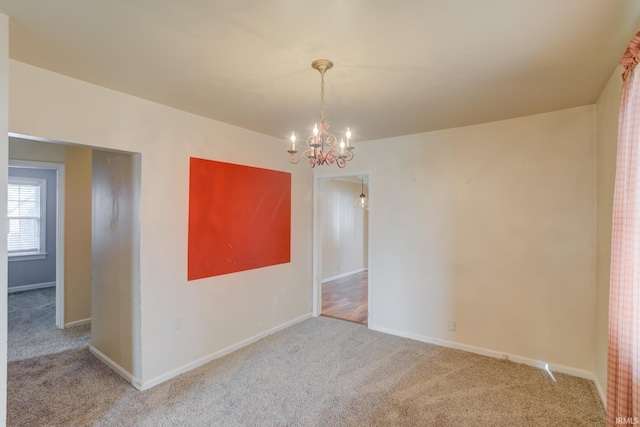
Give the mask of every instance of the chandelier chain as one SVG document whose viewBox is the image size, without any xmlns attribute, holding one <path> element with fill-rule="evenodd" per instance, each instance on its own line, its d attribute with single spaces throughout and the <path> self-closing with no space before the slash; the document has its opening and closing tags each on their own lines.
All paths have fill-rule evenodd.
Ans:
<svg viewBox="0 0 640 427">
<path fill-rule="evenodd" d="M 324 99 L 325 93 L 325 82 L 324 77 L 325 71 L 321 71 L 321 121 L 324 122 L 324 113 L 325 103 Z"/>
</svg>

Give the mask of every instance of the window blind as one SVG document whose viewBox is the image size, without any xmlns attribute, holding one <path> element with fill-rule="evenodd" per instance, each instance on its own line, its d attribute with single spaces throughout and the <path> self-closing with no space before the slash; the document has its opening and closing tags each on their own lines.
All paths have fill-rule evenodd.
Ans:
<svg viewBox="0 0 640 427">
<path fill-rule="evenodd" d="M 41 192 L 40 185 L 28 184 L 18 184 L 10 183 L 8 186 L 8 218 L 9 222 L 8 247 L 8 252 L 40 252 L 40 235 L 41 203 L 40 196 Z"/>
</svg>

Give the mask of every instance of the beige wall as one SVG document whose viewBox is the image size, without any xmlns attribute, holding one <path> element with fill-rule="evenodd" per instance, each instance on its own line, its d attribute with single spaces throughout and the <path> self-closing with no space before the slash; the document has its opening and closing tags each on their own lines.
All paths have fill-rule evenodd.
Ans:
<svg viewBox="0 0 640 427">
<path fill-rule="evenodd" d="M 266 332 L 303 318 L 311 313 L 311 216 L 312 171 L 305 166 L 289 164 L 284 140 L 263 135 L 86 83 L 15 61 L 10 61 L 11 80 L 9 89 L 11 114 L 9 128 L 12 132 L 107 149 L 141 153 L 140 224 L 140 276 L 141 338 L 131 351 L 139 353 L 141 372 L 135 382 L 153 384 L 192 366 L 200 361 Z M 189 156 L 292 172 L 292 198 L 291 263 L 187 282 L 187 241 Z"/>
<path fill-rule="evenodd" d="M 370 185 L 372 206 L 369 216 L 372 231 L 370 276 L 372 328 L 432 341 L 447 341 L 549 363 L 552 368 L 565 367 L 588 377 L 593 372 L 596 202 L 594 105 L 577 108 L 473 126 L 361 143 L 352 167 L 372 170 Z M 457 332 L 448 332 L 448 321 L 457 321 Z"/>
<path fill-rule="evenodd" d="M 134 370 L 133 347 L 133 324 L 135 320 L 133 301 L 133 254 L 135 234 L 136 201 L 134 199 L 134 187 L 139 184 L 134 181 L 134 163 L 132 155 L 98 150 L 94 150 L 92 156 L 92 180 L 93 184 L 92 207 L 93 214 L 91 232 L 93 258 L 90 259 L 92 276 L 92 320 L 91 339 L 92 347 L 128 372 L 138 375 Z"/>
<path fill-rule="evenodd" d="M 65 164 L 65 191 L 64 280 L 64 323 L 66 324 L 91 318 L 91 149 L 89 148 L 42 142 L 12 137 L 9 142 L 9 159 L 60 163 Z"/>
<path fill-rule="evenodd" d="M 606 398 L 607 374 L 608 316 L 611 243 L 612 216 L 618 130 L 618 118 L 622 86 L 621 71 L 619 67 L 613 74 L 596 105 L 597 188 L 597 248 L 595 308 L 595 339 L 594 372 L 597 385 L 602 398 Z"/>
<path fill-rule="evenodd" d="M 362 190 L 361 185 L 339 179 L 327 179 L 320 182 L 319 209 L 320 220 L 319 218 L 322 253 L 321 258 L 321 280 L 329 279 L 352 272 L 362 271 L 367 268 L 367 225 L 366 221 L 368 212 L 356 207 L 355 202 Z M 367 195 L 369 190 L 365 188 Z"/>
<path fill-rule="evenodd" d="M 65 324 L 91 318 L 91 261 L 92 257 L 91 242 L 91 223 L 92 167 L 92 150 L 85 147 L 65 146 L 65 172 L 66 176 L 65 209 Z"/>
</svg>

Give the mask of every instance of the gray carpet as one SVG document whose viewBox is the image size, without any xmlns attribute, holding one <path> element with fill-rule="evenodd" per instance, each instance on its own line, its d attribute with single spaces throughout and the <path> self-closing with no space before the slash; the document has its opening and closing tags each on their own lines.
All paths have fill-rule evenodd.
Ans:
<svg viewBox="0 0 640 427">
<path fill-rule="evenodd" d="M 13 426 L 399 426 L 604 426 L 604 412 L 592 383 L 587 380 L 555 373 L 556 382 L 544 371 L 523 365 L 396 337 L 369 330 L 363 326 L 327 318 L 313 318 L 143 392 L 139 392 L 99 362 L 85 348 L 10 363 L 8 371 L 8 424 Z"/>
<path fill-rule="evenodd" d="M 90 343 L 90 324 L 86 324 L 61 330 L 55 326 L 55 287 L 47 288 L 9 294 L 8 299 L 8 361 L 16 361 L 68 350 L 88 347 Z"/>
</svg>

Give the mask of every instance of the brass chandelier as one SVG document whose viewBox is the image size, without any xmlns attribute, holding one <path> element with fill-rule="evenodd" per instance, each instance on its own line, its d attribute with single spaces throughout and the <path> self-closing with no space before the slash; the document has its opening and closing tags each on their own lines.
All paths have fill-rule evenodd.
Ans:
<svg viewBox="0 0 640 427">
<path fill-rule="evenodd" d="M 328 132 L 329 127 L 329 123 L 325 121 L 324 112 L 325 103 L 324 98 L 324 93 L 325 83 L 324 78 L 325 72 L 333 67 L 333 62 L 325 59 L 319 59 L 312 62 L 311 67 L 320 72 L 321 78 L 321 109 L 320 122 L 315 124 L 311 135 L 306 138 L 306 149 L 300 153 L 296 148 L 296 138 L 295 133 L 290 134 L 291 148 L 287 151 L 290 155 L 289 161 L 294 164 L 298 164 L 303 157 L 307 158 L 311 167 L 337 164 L 339 168 L 344 168 L 347 162 L 352 160 L 354 156 L 353 149 L 356 148 L 351 145 L 351 132 L 348 127 L 345 134 L 346 142 L 342 139 L 338 142 L 334 134 Z"/>
</svg>

